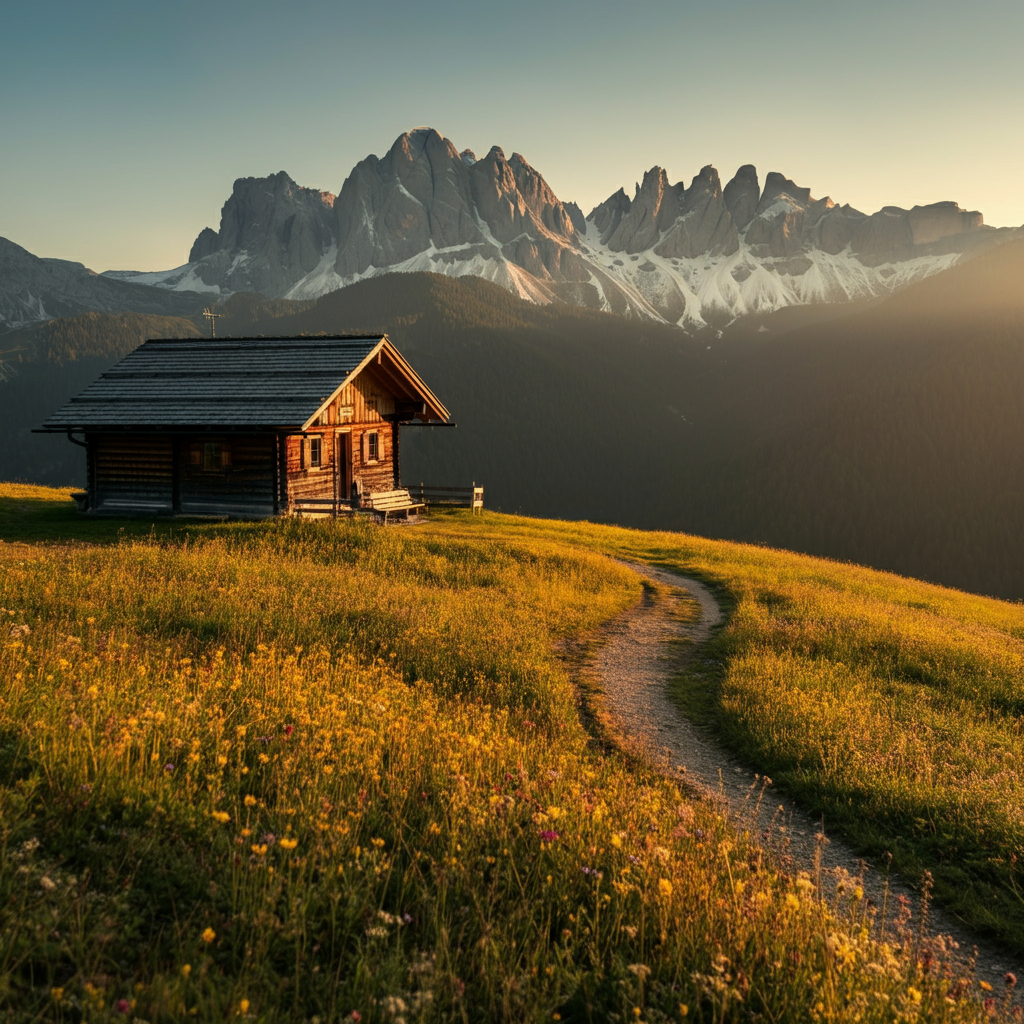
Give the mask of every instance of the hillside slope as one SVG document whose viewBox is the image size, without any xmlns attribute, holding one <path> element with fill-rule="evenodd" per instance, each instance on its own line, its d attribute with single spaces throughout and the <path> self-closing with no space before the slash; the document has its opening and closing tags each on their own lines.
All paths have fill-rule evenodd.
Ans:
<svg viewBox="0 0 1024 1024">
<path fill-rule="evenodd" d="M 535 306 L 482 279 L 406 274 L 369 280 L 303 304 L 238 294 L 222 305 L 218 333 L 249 335 L 385 330 L 454 413 L 458 431 L 409 428 L 403 437 L 403 472 L 406 483 L 485 484 L 489 506 L 507 511 L 685 530 L 848 559 L 979 592 L 1017 599 L 1024 596 L 1024 535 L 1020 530 L 1024 467 L 1018 450 L 1024 389 L 1023 300 L 1015 282 L 1024 274 L 1024 243 L 1010 243 L 868 308 L 812 307 L 738 323 L 718 338 L 712 331 L 694 338 L 663 325 L 556 305 Z M 33 427 L 88 378 L 81 361 L 57 366 L 59 347 L 52 347 L 38 379 L 24 370 L 9 412 L 12 429 Z M 72 482 L 81 457 L 62 439 L 42 439 L 52 463 L 34 455 L 21 433 L 0 461 L 4 475 L 46 482 Z M 72 321 L 66 332 L 80 338 L 78 355 L 100 351 Z"/>
<path fill-rule="evenodd" d="M 851 877 L 836 908 L 819 901 L 816 878 L 784 872 L 718 811 L 587 733 L 569 667 L 556 655 L 641 597 L 638 577 L 604 553 L 658 561 L 706 577 L 733 601 L 732 621 L 690 684 L 743 742 L 762 740 L 741 698 L 762 696 L 777 748 L 757 752 L 769 762 L 792 761 L 791 784 L 832 807 L 862 808 L 907 868 L 937 866 L 935 834 L 951 833 L 962 895 L 1000 895 L 994 927 L 1016 944 L 1013 891 L 1020 869 L 1006 854 L 1019 843 L 1021 795 L 1004 767 L 1023 753 L 1014 725 L 1021 609 L 848 567 L 691 537 L 485 515 L 442 515 L 415 529 L 380 529 L 364 523 L 157 524 L 132 540 L 111 520 L 102 539 L 61 494 L 0 485 L 0 598 L 7 623 L 0 670 L 13 683 L 0 703 L 0 903 L 16 922 L 0 972 L 0 1010 L 15 1020 L 229 1018 L 447 1021 L 757 1019 L 888 1024 L 901 1006 L 906 1019 L 954 1023 L 992 1019 L 969 979 L 917 925 L 917 907 L 880 922 Z M 821 715 L 839 704 L 798 699 L 813 686 L 857 697 L 860 762 L 844 757 L 849 734 Z M 942 733 L 931 754 L 956 763 L 966 801 L 950 801 L 943 782 L 923 794 L 920 780 L 936 767 L 919 738 L 923 727 Z M 37 510 L 48 531 L 63 516 L 65 542 L 83 525 L 95 544 L 39 543 Z"/>
<path fill-rule="evenodd" d="M 691 521 L 698 530 L 864 562 L 914 576 L 955 583 L 963 588 L 1016 598 L 1024 597 L 1024 543 L 1018 525 L 1024 516 L 1024 460 L 1019 443 L 1024 431 L 1024 325 L 1024 243 L 1012 243 L 843 320 L 792 332 L 742 354 L 721 419 L 723 461 L 700 473 L 706 512 Z"/>
</svg>

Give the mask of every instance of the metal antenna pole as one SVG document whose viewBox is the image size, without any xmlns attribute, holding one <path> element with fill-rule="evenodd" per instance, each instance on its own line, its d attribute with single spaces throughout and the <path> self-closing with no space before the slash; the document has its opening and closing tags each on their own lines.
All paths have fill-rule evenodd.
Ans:
<svg viewBox="0 0 1024 1024">
<path fill-rule="evenodd" d="M 208 319 L 211 329 L 211 338 L 215 338 L 215 319 L 224 315 L 222 314 L 215 313 L 211 307 L 208 307 L 204 309 L 202 316 Z"/>
</svg>

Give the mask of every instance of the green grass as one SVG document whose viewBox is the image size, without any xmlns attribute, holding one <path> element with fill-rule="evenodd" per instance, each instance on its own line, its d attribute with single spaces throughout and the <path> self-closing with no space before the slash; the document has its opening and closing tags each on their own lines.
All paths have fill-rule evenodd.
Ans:
<svg viewBox="0 0 1024 1024">
<path fill-rule="evenodd" d="M 685 713 L 717 730 L 724 740 L 867 855 L 892 854 L 894 867 L 915 884 L 930 870 L 939 899 L 978 931 L 1024 953 L 1024 736 L 1024 607 L 849 565 L 759 547 L 574 524 L 524 524 L 503 531 L 571 537 L 588 547 L 617 552 L 696 575 L 711 584 L 728 610 L 728 623 L 708 649 L 712 662 L 693 668 L 676 682 L 676 694 Z"/>
<path fill-rule="evenodd" d="M 743 685 L 774 665 L 812 657 L 794 602 L 805 599 L 809 636 L 825 636 L 824 607 L 848 623 L 853 603 L 923 593 L 968 624 L 980 613 L 968 598 L 847 567 L 686 537 L 494 516 L 442 515 L 415 529 L 384 530 L 362 523 L 163 524 L 77 520 L 64 493 L 0 488 L 0 672 L 6 684 L 0 695 L 0 1016 L 14 1020 L 168 1020 L 473 1021 L 976 1020 L 985 1013 L 967 989 L 919 968 L 920 944 L 912 929 L 883 938 L 852 879 L 845 905 L 830 910 L 816 898 L 813 880 L 778 873 L 714 811 L 597 743 L 580 723 L 577 693 L 556 648 L 591 631 L 639 598 L 639 578 L 604 555 L 612 551 L 698 572 L 731 598 L 732 617 L 716 648 L 726 667 L 713 692 L 734 742 L 752 750 L 760 735 L 744 713 Z M 1014 609 L 988 601 L 989 665 L 1006 655 L 998 624 Z M 800 687 L 785 680 L 771 685 L 771 707 Z M 882 655 L 869 630 L 864 649 Z"/>
<path fill-rule="evenodd" d="M 101 544 L 114 543 L 123 538 L 152 536 L 163 538 L 186 532 L 191 528 L 201 529 L 206 524 L 162 518 L 92 518 L 79 515 L 70 496 L 76 488 L 52 488 L 26 484 L 0 483 L 0 540 L 8 542 L 84 542 Z"/>
</svg>

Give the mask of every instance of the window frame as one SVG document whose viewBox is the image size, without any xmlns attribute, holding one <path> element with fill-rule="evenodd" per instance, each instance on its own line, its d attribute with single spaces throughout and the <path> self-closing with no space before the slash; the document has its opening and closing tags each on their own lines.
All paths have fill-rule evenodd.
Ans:
<svg viewBox="0 0 1024 1024">
<path fill-rule="evenodd" d="M 229 445 L 222 441 L 201 441 L 193 445 L 190 457 L 190 465 L 205 474 L 222 473 L 232 466 L 232 454 Z"/>
</svg>

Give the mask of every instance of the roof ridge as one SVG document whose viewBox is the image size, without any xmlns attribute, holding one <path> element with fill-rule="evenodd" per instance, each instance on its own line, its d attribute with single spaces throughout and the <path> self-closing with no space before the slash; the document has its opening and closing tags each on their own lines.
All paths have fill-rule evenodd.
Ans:
<svg viewBox="0 0 1024 1024">
<path fill-rule="evenodd" d="M 368 334 L 320 335 L 260 336 L 231 336 L 219 338 L 192 337 L 188 338 L 159 338 L 147 339 L 144 344 L 201 343 L 208 345 L 218 345 L 242 341 L 272 342 L 279 341 L 312 341 L 316 342 L 357 340 L 380 340 L 387 336 L 385 332 Z"/>
</svg>

